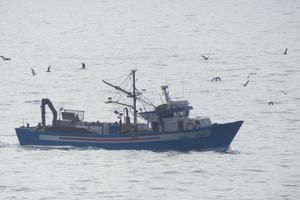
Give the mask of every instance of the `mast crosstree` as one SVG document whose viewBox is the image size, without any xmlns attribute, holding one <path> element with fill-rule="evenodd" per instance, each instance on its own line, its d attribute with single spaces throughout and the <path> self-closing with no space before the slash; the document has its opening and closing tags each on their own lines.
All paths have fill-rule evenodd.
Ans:
<svg viewBox="0 0 300 200">
<path fill-rule="evenodd" d="M 133 109 L 133 117 L 134 119 L 133 124 L 135 128 L 137 125 L 137 100 L 142 100 L 137 96 L 141 94 L 138 91 L 137 93 L 136 84 L 136 79 L 135 74 L 137 70 L 131 70 L 132 80 L 132 92 L 126 90 L 118 86 L 112 84 L 108 82 L 103 80 L 104 83 L 114 88 L 115 89 L 124 93 L 130 98 L 133 98 L 133 102 L 132 105 L 116 101 L 113 101 L 110 97 L 109 100 L 105 103 L 113 103 L 129 107 Z M 154 105 L 150 103 L 145 101 L 145 103 L 146 103 L 153 106 Z"/>
</svg>

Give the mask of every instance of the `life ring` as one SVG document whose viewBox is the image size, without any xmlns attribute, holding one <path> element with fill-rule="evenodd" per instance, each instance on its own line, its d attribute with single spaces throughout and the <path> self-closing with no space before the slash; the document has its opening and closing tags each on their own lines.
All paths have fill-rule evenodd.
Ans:
<svg viewBox="0 0 300 200">
<path fill-rule="evenodd" d="M 185 126 L 186 131 L 187 130 L 191 130 L 195 128 L 194 124 L 192 122 L 188 122 Z"/>
</svg>

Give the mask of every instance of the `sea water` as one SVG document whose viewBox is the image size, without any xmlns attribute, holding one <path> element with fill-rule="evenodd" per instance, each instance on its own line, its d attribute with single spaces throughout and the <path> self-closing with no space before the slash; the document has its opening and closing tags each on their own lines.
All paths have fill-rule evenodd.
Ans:
<svg viewBox="0 0 300 200">
<path fill-rule="evenodd" d="M 300 2 L 295 0 L 245 1 L 226 0 L 222 1 L 152 0 L 80 0 L 50 1 L 30 0 L 26 1 L 10 0 L 0 0 L 0 55 L 10 57 L 12 61 L 0 61 L 0 199 L 164 199 L 298 199 L 300 195 L 300 58 Z M 54 147 L 24 147 L 19 145 L 14 128 L 27 124 L 36 125 L 40 120 L 40 104 L 42 98 L 50 98 L 57 109 L 62 108 L 84 110 L 86 121 L 117 121 L 114 110 L 123 111 L 119 106 L 104 103 L 108 97 L 128 101 L 102 82 L 106 80 L 117 85 L 125 80 L 131 69 L 137 69 L 137 88 L 147 90 L 143 93 L 156 105 L 161 104 L 160 85 L 168 85 L 171 97 L 175 100 L 188 99 L 193 108 L 191 116 L 209 116 L 213 122 L 222 123 L 240 120 L 245 121 L 228 152 L 187 152 L 113 151 L 92 148 Z M 220 82 L 211 82 L 212 77 L 221 77 Z M 47 110 L 47 121 L 51 122 L 51 112 Z M 86 63 L 87 70 L 81 70 L 81 63 Z M 248 85 L 244 87 L 250 73 L 257 74 L 250 76 Z M 45 72 L 50 64 L 52 72 Z M 38 75 L 31 75 L 31 67 Z M 208 60 L 203 60 L 202 55 L 209 56 Z M 287 47 L 287 55 L 282 54 Z"/>
</svg>

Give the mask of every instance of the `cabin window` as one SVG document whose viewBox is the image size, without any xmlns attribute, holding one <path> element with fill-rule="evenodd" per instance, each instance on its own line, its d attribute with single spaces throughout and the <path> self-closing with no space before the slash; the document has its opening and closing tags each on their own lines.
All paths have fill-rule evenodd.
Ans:
<svg viewBox="0 0 300 200">
<path fill-rule="evenodd" d="M 166 118 L 174 118 L 174 112 L 166 112 L 164 116 Z"/>
<path fill-rule="evenodd" d="M 179 121 L 177 122 L 178 130 L 181 131 L 182 131 L 184 127 L 183 125 L 183 121 Z"/>
<path fill-rule="evenodd" d="M 183 117 L 184 115 L 184 113 L 183 112 L 179 112 L 179 117 Z"/>
<path fill-rule="evenodd" d="M 153 122 L 152 121 L 151 125 L 153 132 L 159 132 L 159 125 L 157 121 Z"/>
<path fill-rule="evenodd" d="M 185 115 L 186 117 L 189 116 L 189 111 L 185 111 Z"/>
</svg>

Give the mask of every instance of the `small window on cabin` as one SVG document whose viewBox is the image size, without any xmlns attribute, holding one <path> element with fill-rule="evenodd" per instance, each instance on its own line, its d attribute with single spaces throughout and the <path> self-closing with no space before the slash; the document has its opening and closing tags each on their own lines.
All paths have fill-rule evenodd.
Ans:
<svg viewBox="0 0 300 200">
<path fill-rule="evenodd" d="M 179 112 L 179 117 L 183 117 L 184 115 L 184 113 L 183 112 Z"/>
<path fill-rule="evenodd" d="M 174 113 L 172 112 L 167 112 L 165 116 L 167 118 L 174 118 Z"/>
<path fill-rule="evenodd" d="M 159 126 L 158 122 L 154 121 L 156 122 L 152 122 L 151 125 L 153 132 L 159 132 Z"/>
<path fill-rule="evenodd" d="M 185 115 L 186 117 L 189 116 L 189 111 L 185 111 Z"/>
<path fill-rule="evenodd" d="M 183 130 L 183 121 L 179 121 L 177 122 L 178 128 L 178 130 L 181 131 Z"/>
</svg>

